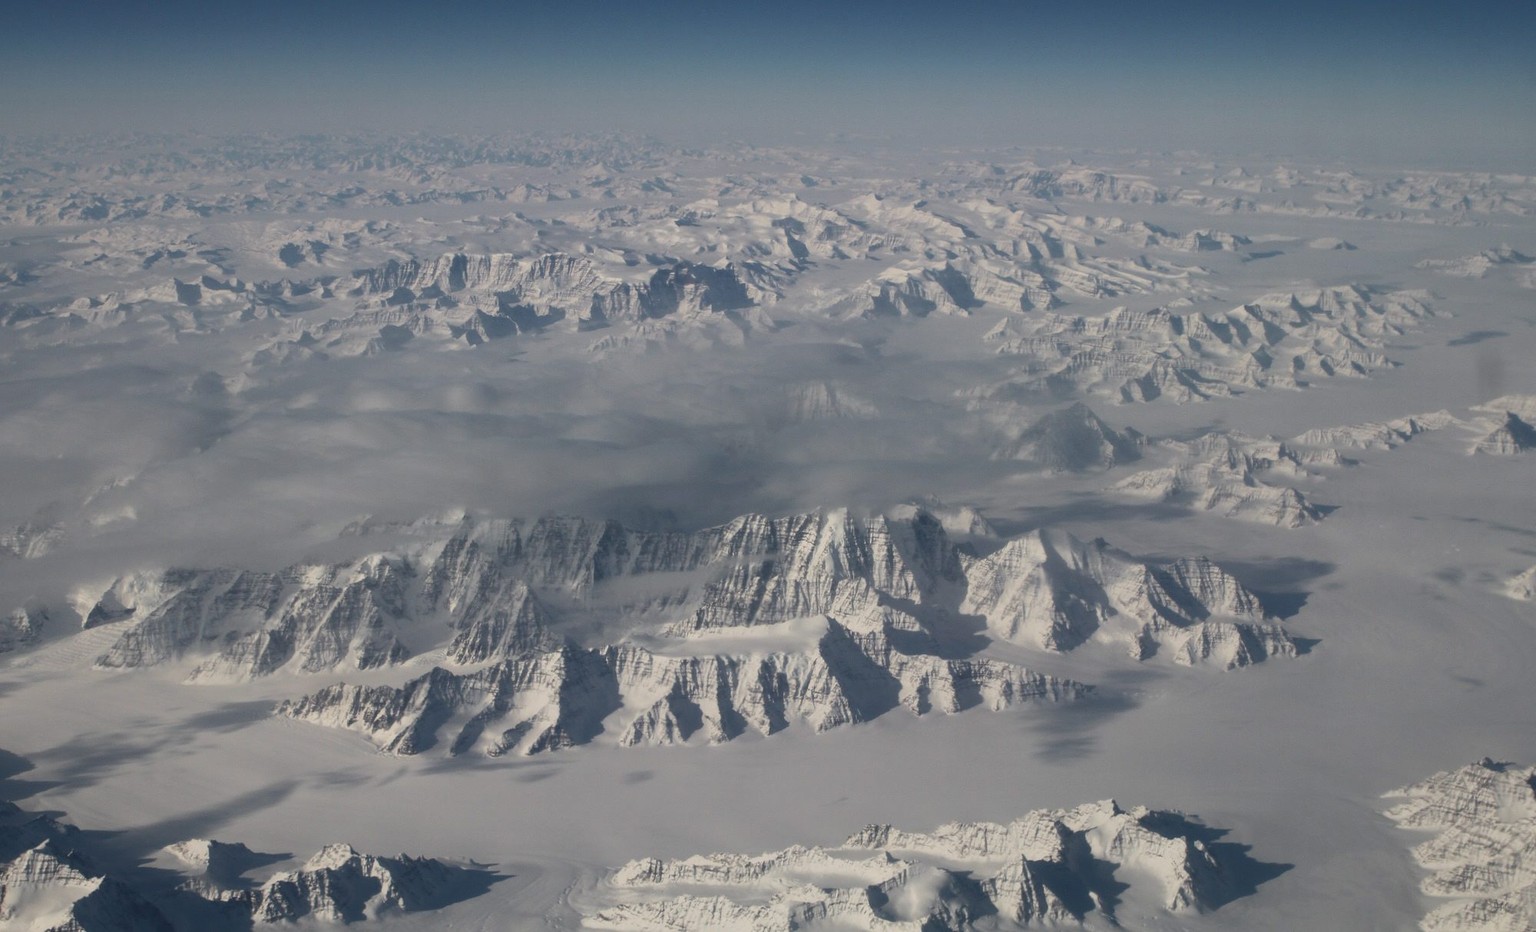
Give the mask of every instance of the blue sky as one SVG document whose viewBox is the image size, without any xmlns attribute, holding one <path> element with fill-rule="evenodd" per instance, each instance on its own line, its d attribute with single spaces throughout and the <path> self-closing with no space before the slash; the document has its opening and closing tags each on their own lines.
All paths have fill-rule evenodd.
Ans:
<svg viewBox="0 0 1536 932">
<path fill-rule="evenodd" d="M 1536 4 L 1354 3 L 895 2 L 883 3 L 738 2 L 565 3 L 233 2 L 55 0 L 22 4 L 10 0 L 0 32 L 0 129 L 13 132 L 180 128 L 213 130 L 640 129 L 699 138 L 731 134 L 770 141 L 842 131 L 938 142 L 1141 146 L 1301 152 L 1364 158 L 1472 159 L 1536 169 Z"/>
</svg>

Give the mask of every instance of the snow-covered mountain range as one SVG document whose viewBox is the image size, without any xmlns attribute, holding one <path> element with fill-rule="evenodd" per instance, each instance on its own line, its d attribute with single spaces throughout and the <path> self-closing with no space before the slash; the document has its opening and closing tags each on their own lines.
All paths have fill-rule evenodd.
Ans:
<svg viewBox="0 0 1536 932">
<path fill-rule="evenodd" d="M 635 135 L 156 137 L 0 140 L 0 697 L 0 925 L 47 929 L 397 928 L 922 929 L 1523 928 L 1531 922 L 1523 853 L 1529 769 L 1478 758 L 1536 759 L 1522 713 L 1532 702 L 1536 431 L 1535 177 L 1155 151 L 905 145 L 882 139 L 679 145 Z"/>
</svg>

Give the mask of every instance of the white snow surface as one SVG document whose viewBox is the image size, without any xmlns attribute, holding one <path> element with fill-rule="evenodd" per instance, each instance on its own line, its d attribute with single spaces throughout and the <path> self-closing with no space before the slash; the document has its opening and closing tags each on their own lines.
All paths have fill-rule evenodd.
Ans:
<svg viewBox="0 0 1536 932">
<path fill-rule="evenodd" d="M 713 854 L 676 859 L 643 858 L 627 862 L 576 901 L 587 927 L 630 929 L 716 928 L 742 931 L 798 928 L 822 922 L 866 930 L 966 929 L 981 916 L 992 916 L 998 928 L 1020 928 L 1061 923 L 1082 923 L 1095 928 L 1135 919 L 1135 914 L 1184 916 L 1209 912 L 1229 901 L 1250 863 L 1230 845 L 1219 858 L 1201 837 L 1204 828 L 1179 814 L 1138 808 L 1127 811 L 1110 799 L 1065 810 L 1031 812 L 1008 823 L 947 823 L 932 833 L 907 832 L 887 824 L 870 824 L 833 848 L 795 846 L 759 855 Z"/>
<path fill-rule="evenodd" d="M 1519 767 L 1466 760 L 1534 760 L 1536 495 L 1536 316 L 1536 177 L 1126 151 L 904 149 L 870 142 L 686 148 L 630 137 L 316 137 L 0 142 L 0 798 L 7 799 L 3 925 L 211 929 L 192 896 L 317 928 L 340 916 L 399 929 L 574 928 L 601 915 L 678 927 L 898 928 L 921 919 L 987 930 L 1029 915 L 1143 929 L 1520 928 L 1529 923 Z M 986 860 L 955 839 L 995 835 L 1039 811 L 1116 868 L 1090 910 L 1030 853 Z M 680 866 L 708 851 L 759 879 L 713 886 L 614 884 L 633 861 Z M 1246 865 L 1202 910 L 1179 878 L 1197 839 L 1217 863 Z M 1405 807 L 1436 813 L 1433 864 L 1382 810 L 1381 793 L 1407 784 Z M 1134 846 L 1061 815 L 1109 798 L 1146 803 L 1101 824 L 1161 826 Z M 848 828 L 864 824 L 957 827 L 849 848 Z M 435 866 L 478 865 L 439 890 Z"/>
<path fill-rule="evenodd" d="M 1523 930 L 1536 925 L 1536 782 L 1536 769 L 1488 759 L 1437 775 L 1387 795 L 1406 799 L 1385 814 L 1405 828 L 1436 831 L 1436 836 L 1413 847 L 1414 860 L 1432 873 L 1421 882 L 1421 889 L 1438 903 L 1449 897 L 1451 902 L 1435 906 L 1419 923 L 1424 930 Z"/>
</svg>

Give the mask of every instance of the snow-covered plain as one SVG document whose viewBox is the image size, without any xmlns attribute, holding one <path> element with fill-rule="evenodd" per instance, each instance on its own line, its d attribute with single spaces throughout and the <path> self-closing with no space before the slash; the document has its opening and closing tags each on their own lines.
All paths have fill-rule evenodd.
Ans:
<svg viewBox="0 0 1536 932">
<path fill-rule="evenodd" d="M 1534 763 L 1536 483 L 1536 177 L 1047 150 L 917 152 L 877 147 L 678 149 L 646 138 L 308 138 L 0 143 L 0 761 L 1 924 L 133 928 L 380 921 L 393 928 L 737 928 L 1008 928 L 1054 922 L 1146 929 L 1520 928 L 1520 906 L 1480 910 L 1473 893 L 1526 896 L 1523 861 L 1502 884 L 1440 883 L 1405 824 L 1502 835 L 1517 854 L 1536 841 L 1522 809 L 1414 818 L 1383 793 L 1463 798 L 1526 769 L 1458 769 L 1481 759 Z M 1033 842 L 975 849 L 1028 823 Z M 674 867 L 725 872 L 701 887 Z"/>
</svg>

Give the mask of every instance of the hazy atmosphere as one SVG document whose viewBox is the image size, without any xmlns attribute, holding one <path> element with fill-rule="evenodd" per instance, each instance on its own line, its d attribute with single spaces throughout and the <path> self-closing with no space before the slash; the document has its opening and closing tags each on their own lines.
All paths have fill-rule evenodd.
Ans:
<svg viewBox="0 0 1536 932">
<path fill-rule="evenodd" d="M 47 932 L 256 932 L 269 929 L 986 932 L 1056 929 L 1496 932 L 1536 928 L 1536 298 L 1536 13 L 1524 6 L 1400 4 L 193 4 L 15 4 L 0 19 L 0 768 L 0 928 Z"/>
<path fill-rule="evenodd" d="M 761 144 L 847 133 L 932 146 L 975 143 L 1208 149 L 1220 152 L 1446 163 L 1503 170 L 1526 168 L 1536 140 L 1530 113 L 1536 89 L 1536 11 L 1513 3 L 1106 3 L 962 2 L 938 6 L 923 3 L 689 2 L 453 3 L 433 6 L 401 2 L 61 2 L 12 5 L 0 43 L 0 105 L 6 132 L 195 131 L 207 132 L 646 131 L 703 140 L 734 136 Z"/>
</svg>

